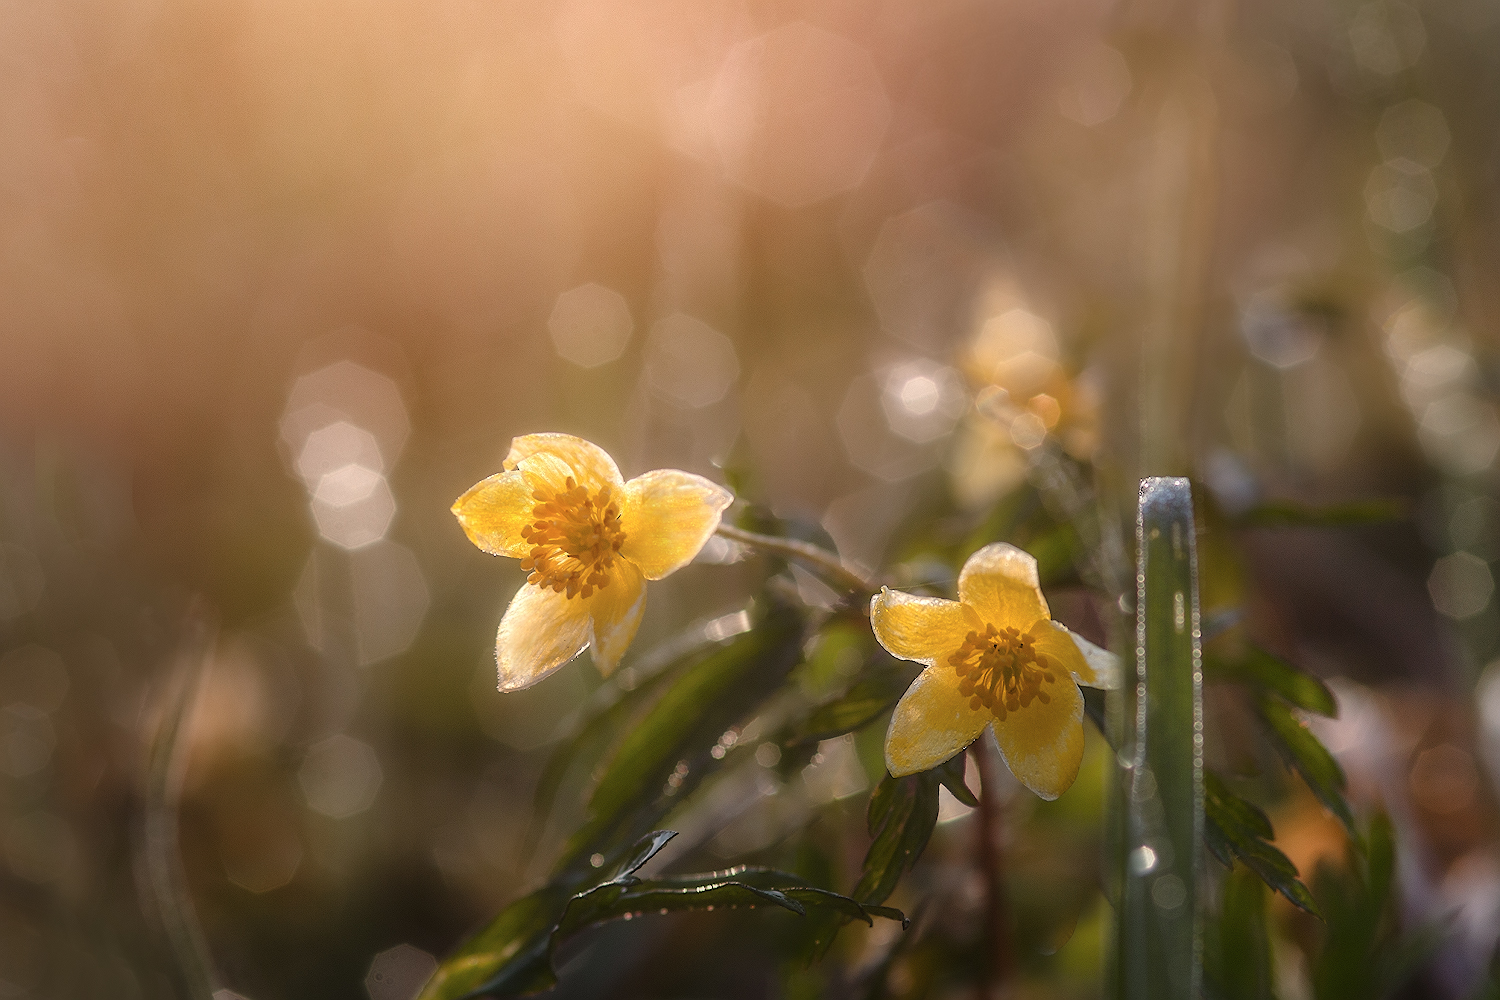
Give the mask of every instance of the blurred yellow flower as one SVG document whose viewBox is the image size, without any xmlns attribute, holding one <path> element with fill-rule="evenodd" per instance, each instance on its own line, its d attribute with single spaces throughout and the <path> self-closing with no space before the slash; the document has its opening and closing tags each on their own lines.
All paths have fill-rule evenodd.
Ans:
<svg viewBox="0 0 1500 1000">
<path fill-rule="evenodd" d="M 975 406 L 957 433 L 950 463 L 954 493 L 961 505 L 971 508 L 989 505 L 1025 479 L 1028 464 L 1026 453 L 1052 435 L 1074 458 L 1089 460 L 1098 446 L 1098 395 L 1086 378 L 1069 378 L 1060 361 L 1060 349 L 1049 323 L 1003 296 L 995 296 L 994 313 L 983 323 L 961 357 L 961 365 L 976 393 Z"/>
<path fill-rule="evenodd" d="M 637 632 L 645 605 L 645 581 L 663 578 L 693 559 L 718 527 L 723 510 L 734 500 L 731 492 L 703 477 L 675 470 L 656 470 L 625 482 L 611 457 L 596 445 L 568 434 L 547 433 L 515 437 L 501 472 L 473 486 L 451 508 L 471 541 L 486 552 L 520 559 L 529 577 L 510 603 L 499 626 L 496 648 L 500 691 L 528 688 L 591 646 L 596 667 L 608 677 Z"/>
<path fill-rule="evenodd" d="M 964 749 L 990 725 L 1008 767 L 1022 783 L 1044 799 L 1055 799 L 1075 781 L 1084 748 L 1082 696 L 1078 686 L 1114 687 L 1118 668 L 1111 654 L 1075 636 L 1052 619 L 1038 583 L 1036 559 L 1007 543 L 988 544 L 970 556 L 959 575 L 959 602 L 883 590 L 872 598 L 871 615 L 875 637 L 893 655 L 927 665 L 896 706 L 886 737 L 885 756 L 891 775 L 899 777 L 933 768 Z"/>
</svg>

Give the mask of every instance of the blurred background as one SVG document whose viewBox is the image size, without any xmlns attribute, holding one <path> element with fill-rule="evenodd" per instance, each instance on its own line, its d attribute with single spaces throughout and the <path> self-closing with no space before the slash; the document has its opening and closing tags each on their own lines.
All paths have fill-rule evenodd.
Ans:
<svg viewBox="0 0 1500 1000">
<path fill-rule="evenodd" d="M 1027 453 L 1050 437 L 1130 500 L 1139 474 L 1191 474 L 1223 524 L 1269 500 L 1325 505 L 1388 497 L 1405 513 L 1387 524 L 1333 531 L 1260 525 L 1204 535 L 1251 583 L 1226 596 L 1265 643 L 1335 682 L 1345 712 L 1325 733 L 1361 801 L 1384 801 L 1403 835 L 1401 875 L 1412 919 L 1451 919 L 1452 941 L 1413 995 L 1464 996 L 1479 983 L 1500 930 L 1495 780 L 1500 769 L 1499 622 L 1491 567 L 1500 554 L 1496 325 L 1500 301 L 1500 8 L 1485 0 L 1293 3 L 763 0 L 347 1 L 8 0 L 0 36 L 0 998 L 179 996 L 171 929 L 152 909 L 151 752 L 187 660 L 207 657 L 179 776 L 182 885 L 224 989 L 221 997 L 405 1000 L 460 937 L 536 882 L 549 858 L 522 849 L 538 771 L 599 677 L 585 656 L 534 689 L 502 697 L 494 691 L 493 630 L 522 573 L 470 546 L 447 510 L 455 496 L 498 469 L 513 434 L 560 429 L 598 441 L 629 475 L 672 466 L 726 481 L 775 516 L 821 529 L 846 559 L 877 569 L 898 558 L 901 523 L 965 524 L 1027 479 Z M 583 979 L 577 995 L 841 995 L 828 981 L 767 966 L 746 921 L 670 919 L 613 950 L 615 979 Z M 787 808 L 851 831 L 832 878 L 845 890 L 858 870 L 864 794 L 880 773 L 848 752 L 830 767 L 763 788 L 768 808 L 705 841 L 720 867 L 782 843 Z M 1100 804 L 1096 780 L 1023 829 L 1033 805 L 1015 796 L 1016 903 L 1090 876 Z M 692 571 L 655 585 L 634 657 L 684 628 L 743 608 L 752 571 L 718 542 Z M 1085 888 L 1054 938 L 1025 944 L 1053 970 L 1035 995 L 1086 996 L 1097 987 L 1098 907 Z M 959 935 L 972 900 L 971 816 L 948 799 L 920 882 Z M 1299 867 L 1343 849 L 1315 801 L 1288 791 L 1273 819 Z M 1277 952 L 1283 997 L 1311 996 L 1295 947 Z M 1021 416 L 987 420 L 1000 389 Z M 929 982 L 898 967 L 892 993 Z M 566 836 L 572 801 L 547 836 Z"/>
</svg>

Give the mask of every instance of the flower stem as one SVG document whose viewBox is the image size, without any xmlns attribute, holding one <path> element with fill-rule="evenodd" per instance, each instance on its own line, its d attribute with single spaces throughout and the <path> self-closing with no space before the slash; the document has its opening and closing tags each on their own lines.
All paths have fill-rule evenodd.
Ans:
<svg viewBox="0 0 1500 1000">
<path fill-rule="evenodd" d="M 989 997 L 1010 978 L 1013 970 L 1008 909 L 1005 888 L 1001 842 L 1003 834 L 999 789 L 1001 764 L 991 746 L 983 738 L 974 744 L 971 752 L 980 774 L 980 791 L 976 830 L 978 863 L 984 879 L 985 903 L 983 924 L 986 962 L 979 992 L 982 997 Z"/>
<path fill-rule="evenodd" d="M 844 588 L 857 593 L 872 594 L 880 589 L 880 584 L 844 564 L 836 554 L 820 547 L 803 541 L 750 532 L 721 523 L 716 532 L 730 540 L 801 561 Z"/>
</svg>

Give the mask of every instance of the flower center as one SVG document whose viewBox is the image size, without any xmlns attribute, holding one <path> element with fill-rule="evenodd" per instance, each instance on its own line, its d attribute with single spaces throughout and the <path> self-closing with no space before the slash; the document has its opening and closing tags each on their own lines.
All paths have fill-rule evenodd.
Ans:
<svg viewBox="0 0 1500 1000">
<path fill-rule="evenodd" d="M 533 547 L 520 564 L 522 569 L 531 571 L 526 582 L 561 593 L 570 598 L 579 595 L 586 598 L 609 583 L 611 570 L 625 540 L 619 506 L 613 499 L 611 487 L 607 484 L 593 494 L 569 476 L 562 490 L 553 491 L 544 486 L 536 488 L 533 495 L 537 503 L 533 510 L 534 522 L 521 530 L 521 535 Z"/>
<path fill-rule="evenodd" d="M 1034 699 L 1046 705 L 1051 699 L 1042 686 L 1056 681 L 1055 667 L 1046 655 L 1035 650 L 1035 638 L 1012 627 L 999 630 L 987 623 L 984 633 L 970 631 L 961 647 L 947 659 L 960 677 L 959 691 L 970 699 L 970 709 L 988 708 L 1002 722 L 1008 712 L 1016 712 L 1030 705 Z"/>
</svg>

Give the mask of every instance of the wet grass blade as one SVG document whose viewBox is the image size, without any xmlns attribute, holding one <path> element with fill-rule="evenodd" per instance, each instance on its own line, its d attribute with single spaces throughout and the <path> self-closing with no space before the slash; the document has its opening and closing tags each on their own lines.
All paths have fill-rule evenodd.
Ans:
<svg viewBox="0 0 1500 1000">
<path fill-rule="evenodd" d="M 1201 978 L 1201 930 L 1196 901 L 1203 829 L 1201 645 L 1192 495 L 1187 479 L 1153 478 L 1141 483 L 1137 524 L 1136 658 L 1134 682 L 1122 685 L 1118 710 L 1114 713 L 1121 766 L 1120 825 L 1114 861 L 1120 884 L 1113 966 L 1115 995 L 1126 1000 L 1196 1000 Z"/>
</svg>

